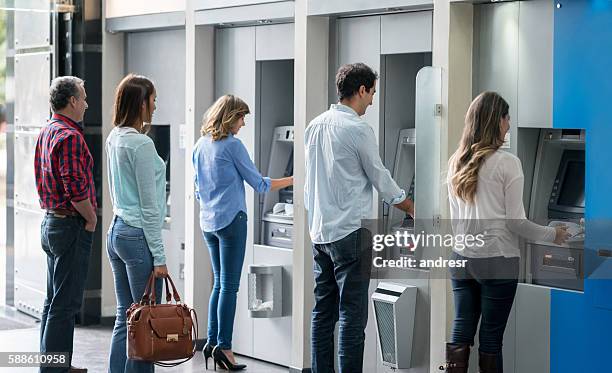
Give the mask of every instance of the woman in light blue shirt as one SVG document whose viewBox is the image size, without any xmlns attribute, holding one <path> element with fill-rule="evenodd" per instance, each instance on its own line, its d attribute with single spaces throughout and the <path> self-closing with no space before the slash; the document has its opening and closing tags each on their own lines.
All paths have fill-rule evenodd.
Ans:
<svg viewBox="0 0 612 373">
<path fill-rule="evenodd" d="M 219 98 L 207 112 L 201 130 L 202 136 L 195 145 L 193 155 L 193 163 L 196 175 L 195 179 L 196 197 L 200 202 L 200 225 L 211 256 L 211 262 L 214 275 L 214 286 L 209 300 L 208 333 L 207 343 L 203 351 L 207 367 L 208 358 L 212 356 L 215 363 L 229 370 L 245 369 L 245 365 L 236 363 L 231 348 L 236 299 L 246 249 L 247 222 L 244 181 L 246 181 L 258 194 L 287 187 L 293 184 L 293 177 L 278 179 L 263 178 L 250 158 L 246 149 L 242 142 L 234 137 L 244 125 L 244 117 L 250 112 L 247 104 L 239 98 L 231 95 L 226 95 Z"/>
<path fill-rule="evenodd" d="M 117 314 L 111 342 L 109 362 L 109 373 L 128 373 L 154 372 L 154 367 L 152 363 L 126 359 L 126 311 L 132 303 L 139 301 L 145 289 L 146 283 L 153 270 L 157 278 L 155 288 L 161 289 L 161 277 L 167 277 L 166 259 L 161 234 L 162 226 L 166 212 L 166 165 L 157 153 L 153 141 L 144 132 L 145 123 L 150 123 L 155 109 L 156 92 L 153 83 L 145 77 L 131 74 L 123 78 L 116 91 L 113 123 L 114 127 L 107 139 L 106 146 L 110 193 L 114 217 L 107 236 L 107 252 L 113 272 L 117 302 Z"/>
</svg>

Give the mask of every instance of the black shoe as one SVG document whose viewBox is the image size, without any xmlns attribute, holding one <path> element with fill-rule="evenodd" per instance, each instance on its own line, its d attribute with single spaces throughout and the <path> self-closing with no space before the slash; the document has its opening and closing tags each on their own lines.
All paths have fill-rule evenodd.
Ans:
<svg viewBox="0 0 612 373">
<path fill-rule="evenodd" d="M 246 364 L 233 364 L 227 357 L 219 346 L 216 346 L 212 352 L 212 356 L 214 363 L 214 369 L 216 370 L 217 363 L 222 368 L 231 371 L 241 370 L 246 368 Z"/>
<path fill-rule="evenodd" d="M 205 361 L 205 366 L 208 371 L 208 358 L 212 358 L 212 353 L 215 346 L 210 345 L 207 341 L 202 351 Z"/>
</svg>

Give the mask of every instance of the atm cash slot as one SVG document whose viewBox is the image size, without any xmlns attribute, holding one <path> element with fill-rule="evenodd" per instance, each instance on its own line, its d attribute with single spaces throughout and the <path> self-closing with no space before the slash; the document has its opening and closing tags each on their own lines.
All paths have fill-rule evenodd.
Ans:
<svg viewBox="0 0 612 373">
<path fill-rule="evenodd" d="M 292 224 L 286 224 L 268 221 L 264 221 L 264 244 L 266 245 L 285 248 L 292 249 L 292 234 L 293 228 Z"/>
<path fill-rule="evenodd" d="M 540 285 L 572 289 L 573 290 L 583 290 L 583 257 L 584 253 L 582 249 L 570 248 L 558 246 L 550 246 L 538 244 L 530 244 L 531 252 L 531 274 L 533 283 Z"/>
<path fill-rule="evenodd" d="M 542 264 L 544 268 L 550 271 L 558 271 L 562 273 L 570 273 L 575 275 L 577 272 L 576 265 L 577 261 L 575 257 L 571 256 L 548 254 L 544 254 Z"/>
</svg>

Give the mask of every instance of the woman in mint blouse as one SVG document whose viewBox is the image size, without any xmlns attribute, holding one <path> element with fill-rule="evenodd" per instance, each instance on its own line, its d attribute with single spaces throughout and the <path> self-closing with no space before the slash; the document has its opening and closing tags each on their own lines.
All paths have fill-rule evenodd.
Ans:
<svg viewBox="0 0 612 373">
<path fill-rule="evenodd" d="M 109 187 L 114 216 L 107 237 L 107 252 L 113 272 L 117 304 L 116 319 L 112 336 L 109 360 L 109 373 L 128 373 L 154 372 L 154 367 L 152 363 L 127 359 L 126 350 L 126 311 L 133 302 L 138 302 L 143 293 L 150 274 L 153 270 L 157 278 L 156 289 L 161 289 L 161 277 L 167 277 L 166 259 L 161 234 L 162 226 L 166 212 L 166 165 L 157 153 L 153 141 L 144 132 L 145 123 L 150 123 L 155 109 L 156 92 L 153 83 L 146 77 L 130 74 L 123 79 L 116 90 L 113 124 L 115 128 L 110 133 L 106 142 L 107 163 L 109 171 Z"/>
<path fill-rule="evenodd" d="M 246 248 L 247 222 L 245 195 L 245 181 L 259 194 L 293 185 L 293 177 L 278 179 L 263 178 L 250 158 L 244 144 L 235 136 L 244 125 L 244 116 L 250 113 L 247 104 L 239 98 L 232 95 L 226 95 L 219 98 L 207 112 L 201 130 L 202 136 L 195 145 L 193 155 L 193 163 L 196 175 L 195 179 L 196 197 L 200 203 L 200 224 L 210 255 L 214 278 L 214 283 L 209 302 L 208 329 L 208 340 L 203 352 L 206 363 L 211 355 L 216 363 L 229 370 L 245 369 L 245 365 L 236 363 L 231 347 L 236 300 Z"/>
</svg>

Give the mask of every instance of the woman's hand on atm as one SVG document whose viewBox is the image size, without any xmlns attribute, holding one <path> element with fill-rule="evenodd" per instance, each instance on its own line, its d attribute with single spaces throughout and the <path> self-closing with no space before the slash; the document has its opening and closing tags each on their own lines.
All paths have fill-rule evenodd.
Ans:
<svg viewBox="0 0 612 373">
<path fill-rule="evenodd" d="M 289 186 L 293 185 L 293 176 L 288 176 L 290 177 L 286 177 L 278 179 L 271 179 L 271 190 L 276 190 L 288 187 Z"/>
<path fill-rule="evenodd" d="M 554 241 L 553 242 L 558 245 L 560 245 L 566 242 L 570 235 L 570 234 L 567 229 L 568 229 L 567 226 L 563 225 L 564 226 L 556 226 L 555 229 L 556 232 Z"/>
</svg>

